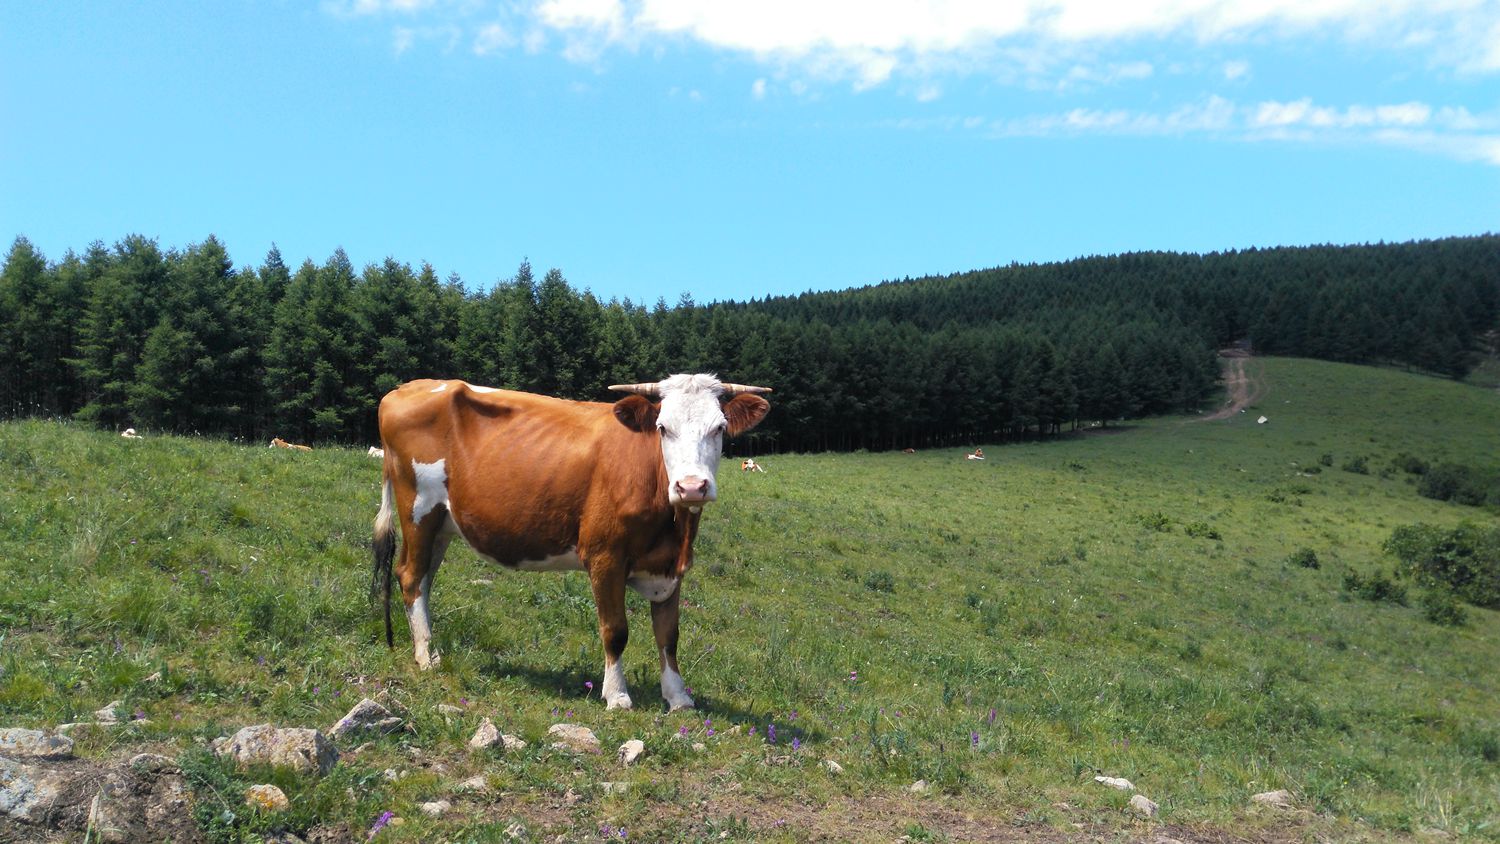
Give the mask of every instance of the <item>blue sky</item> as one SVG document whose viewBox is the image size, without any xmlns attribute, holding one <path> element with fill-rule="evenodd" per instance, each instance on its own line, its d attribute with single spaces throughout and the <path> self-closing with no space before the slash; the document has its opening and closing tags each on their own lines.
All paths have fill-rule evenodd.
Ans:
<svg viewBox="0 0 1500 844">
<path fill-rule="evenodd" d="M 613 0 L 329 0 L 325 2 L 78 2 L 0 3 L 0 239 L 25 235 L 50 258 L 137 232 L 179 248 L 217 234 L 239 265 L 258 265 L 274 241 L 290 265 L 344 248 L 357 266 L 393 258 L 458 274 L 473 288 L 511 276 L 523 258 L 607 299 L 742 299 L 1007 264 L 1140 250 L 1208 251 L 1288 244 L 1394 241 L 1500 231 L 1500 2 L 1469 0 L 1059 0 L 912 2 Z"/>
</svg>

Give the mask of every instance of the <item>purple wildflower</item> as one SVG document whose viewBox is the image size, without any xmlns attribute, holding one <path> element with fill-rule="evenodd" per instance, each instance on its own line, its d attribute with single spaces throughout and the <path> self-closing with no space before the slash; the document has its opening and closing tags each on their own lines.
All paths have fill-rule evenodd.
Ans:
<svg viewBox="0 0 1500 844">
<path fill-rule="evenodd" d="M 794 751 L 800 749 L 801 745 L 800 739 L 798 737 L 794 737 L 792 741 L 792 748 Z"/>
<path fill-rule="evenodd" d="M 988 716 L 988 723 L 993 724 L 995 720 L 996 716 L 996 711 L 994 708 L 990 708 Z"/>
<path fill-rule="evenodd" d="M 390 822 L 394 815 L 392 811 L 384 811 L 374 823 L 367 836 L 367 840 L 371 839 Z"/>
<path fill-rule="evenodd" d="M 707 728 L 706 734 L 709 738 L 715 735 L 715 730 L 711 728 Z"/>
<path fill-rule="evenodd" d="M 137 709 L 133 714 L 134 720 L 143 720 L 146 718 L 146 714 L 142 709 Z"/>
<path fill-rule="evenodd" d="M 689 733 L 689 729 L 685 724 L 679 728 L 679 735 L 686 737 Z"/>
<path fill-rule="evenodd" d="M 857 682 L 858 678 L 857 670 L 851 670 L 849 676 L 850 682 Z"/>
<path fill-rule="evenodd" d="M 590 680 L 589 680 L 584 683 L 586 690 L 586 696 L 591 695 L 594 687 L 594 683 Z"/>
<path fill-rule="evenodd" d="M 796 720 L 798 716 L 797 710 L 791 710 L 789 716 L 789 720 Z"/>
<path fill-rule="evenodd" d="M 619 838 L 623 839 L 627 838 L 627 833 L 626 828 L 623 826 L 618 828 L 617 833 Z"/>
<path fill-rule="evenodd" d="M 465 697 L 460 697 L 460 704 L 466 708 L 469 704 L 469 700 Z"/>
<path fill-rule="evenodd" d="M 750 726 L 748 731 L 748 735 L 753 736 L 757 735 L 757 729 L 754 725 Z"/>
<path fill-rule="evenodd" d="M 979 744 L 979 735 L 977 731 L 971 731 L 971 747 L 977 749 Z"/>
<path fill-rule="evenodd" d="M 767 738 L 770 743 L 775 744 L 776 742 L 776 730 L 773 722 L 767 726 Z"/>
</svg>

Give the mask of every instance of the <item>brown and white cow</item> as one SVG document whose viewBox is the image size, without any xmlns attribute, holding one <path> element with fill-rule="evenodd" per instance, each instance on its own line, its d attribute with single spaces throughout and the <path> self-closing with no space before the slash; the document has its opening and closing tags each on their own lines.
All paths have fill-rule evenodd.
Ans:
<svg viewBox="0 0 1500 844">
<path fill-rule="evenodd" d="M 429 668 L 439 660 L 431 648 L 430 597 L 433 579 L 452 537 L 459 536 L 483 556 L 514 570 L 587 572 L 594 595 L 605 656 L 602 696 L 610 709 L 631 707 L 621 658 L 628 636 L 624 591 L 628 585 L 649 600 L 661 671 L 662 694 L 672 710 L 694 706 L 676 664 L 680 582 L 690 563 L 702 507 L 717 499 L 716 474 L 724 439 L 755 427 L 769 410 L 762 388 L 722 383 L 711 375 L 674 375 L 660 382 L 610 387 L 633 394 L 613 403 L 580 402 L 470 385 L 462 381 L 416 380 L 385 395 L 378 411 L 383 450 L 383 499 L 374 525 L 374 589 L 382 581 L 388 646 L 393 646 L 390 606 L 395 521 L 400 521 L 402 554 L 395 566 L 419 667 Z"/>
</svg>

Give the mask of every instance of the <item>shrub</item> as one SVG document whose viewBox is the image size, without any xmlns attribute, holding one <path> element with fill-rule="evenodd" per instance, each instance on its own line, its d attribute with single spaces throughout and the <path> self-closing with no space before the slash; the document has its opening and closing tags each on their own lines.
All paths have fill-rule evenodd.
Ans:
<svg viewBox="0 0 1500 844">
<path fill-rule="evenodd" d="M 1405 453 L 1400 453 L 1392 461 L 1393 467 L 1408 474 L 1423 475 L 1428 471 L 1429 467 L 1426 461 Z"/>
<path fill-rule="evenodd" d="M 1452 463 L 1445 463 L 1429 467 L 1418 486 L 1418 494 L 1428 498 L 1473 506 L 1500 505 L 1500 472 Z"/>
<path fill-rule="evenodd" d="M 1420 523 L 1398 527 L 1384 544 L 1384 549 L 1399 559 L 1399 570 L 1424 586 L 1449 590 L 1458 598 L 1483 607 L 1500 608 L 1500 526 L 1485 528 L 1466 522 L 1450 530 Z"/>
<path fill-rule="evenodd" d="M 1440 589 L 1433 589 L 1424 593 L 1421 602 L 1424 617 L 1430 622 L 1444 626 L 1461 626 L 1466 623 L 1467 613 L 1451 592 Z"/>
<path fill-rule="evenodd" d="M 1185 533 L 1189 536 L 1197 538 L 1204 538 L 1214 540 L 1218 540 L 1222 538 L 1219 532 L 1203 521 L 1195 521 L 1186 525 L 1184 529 Z"/>
<path fill-rule="evenodd" d="M 1153 512 L 1142 514 L 1138 517 L 1138 521 L 1145 527 L 1151 530 L 1162 532 L 1170 532 L 1172 528 L 1172 519 L 1160 511 L 1153 511 Z"/>
<path fill-rule="evenodd" d="M 1405 586 L 1378 572 L 1363 578 L 1356 572 L 1352 570 L 1345 572 L 1342 585 L 1346 592 L 1364 600 L 1380 603 L 1390 603 L 1402 606 L 1408 606 L 1407 591 Z"/>
<path fill-rule="evenodd" d="M 1332 467 L 1334 460 L 1332 453 L 1324 453 L 1319 458 L 1318 462 L 1325 467 Z"/>
<path fill-rule="evenodd" d="M 1367 462 L 1367 458 L 1362 455 L 1349 458 L 1341 467 L 1345 471 L 1364 475 L 1369 473 Z"/>
<path fill-rule="evenodd" d="M 889 572 L 881 571 L 872 571 L 867 573 L 864 579 L 864 583 L 865 587 L 873 591 L 892 593 L 894 592 L 895 585 L 893 576 Z"/>
<path fill-rule="evenodd" d="M 1286 560 L 1289 564 L 1305 568 L 1316 569 L 1320 568 L 1320 562 L 1315 551 L 1312 549 L 1304 547 L 1291 554 Z"/>
</svg>

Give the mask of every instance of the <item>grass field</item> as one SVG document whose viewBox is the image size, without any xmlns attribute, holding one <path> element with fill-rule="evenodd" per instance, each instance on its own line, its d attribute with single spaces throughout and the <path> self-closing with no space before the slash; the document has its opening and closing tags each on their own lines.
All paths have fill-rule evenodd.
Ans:
<svg viewBox="0 0 1500 844">
<path fill-rule="evenodd" d="M 518 820 L 526 838 L 665 840 L 1056 840 L 1078 831 L 1127 839 L 1165 828 L 1180 838 L 1383 840 L 1432 830 L 1500 841 L 1500 613 L 1470 607 L 1465 627 L 1436 626 L 1413 607 L 1354 599 L 1342 589 L 1344 571 L 1392 571 L 1381 544 L 1399 524 L 1495 523 L 1494 513 L 1418 498 L 1412 478 L 1389 466 L 1398 453 L 1467 464 L 1500 461 L 1500 395 L 1489 389 L 1399 372 L 1298 360 L 1252 360 L 1266 391 L 1255 406 L 1227 420 L 1160 419 L 1044 443 L 986 447 L 987 461 L 963 461 L 962 450 L 765 457 L 766 474 L 742 475 L 726 459 L 719 505 L 704 514 L 695 569 L 684 584 L 682 663 L 700 711 L 664 714 L 645 603 L 630 595 L 634 640 L 625 657 L 637 710 L 607 712 L 585 682 L 599 683 L 602 658 L 590 594 L 582 575 L 505 574 L 455 543 L 433 591 L 438 672 L 416 671 L 403 623 L 391 653 L 368 601 L 370 522 L 378 504 L 378 462 L 353 449 L 301 453 L 178 437 L 135 440 L 44 421 L 0 424 L 0 693 L 0 726 L 55 726 L 119 698 L 151 723 L 84 735 L 79 753 L 106 758 L 149 744 L 183 758 L 205 805 L 260 776 L 274 776 L 294 802 L 287 816 L 202 814 L 215 840 L 255 841 L 269 829 L 332 830 L 359 839 L 383 811 L 401 816 L 377 841 L 500 841 Z M 261 722 L 328 728 L 358 699 L 378 693 L 406 710 L 411 730 L 376 741 L 320 780 L 278 772 L 234 772 L 201 750 L 203 741 Z M 546 727 L 560 720 L 594 727 L 606 753 L 581 759 L 546 747 Z M 470 755 L 465 743 L 483 716 L 532 743 L 522 753 Z M 497 789 L 433 820 L 415 809 L 475 773 Z M 1126 777 L 1162 808 L 1157 820 L 1140 820 L 1125 808 L 1128 795 L 1094 784 L 1094 773 Z M 1250 793 L 1287 788 L 1303 811 L 1283 814 L 1248 805 Z M 611 749 L 632 737 L 649 748 L 639 766 L 621 770 Z M 1315 551 L 1319 569 L 1289 561 L 1301 548 Z"/>
</svg>

